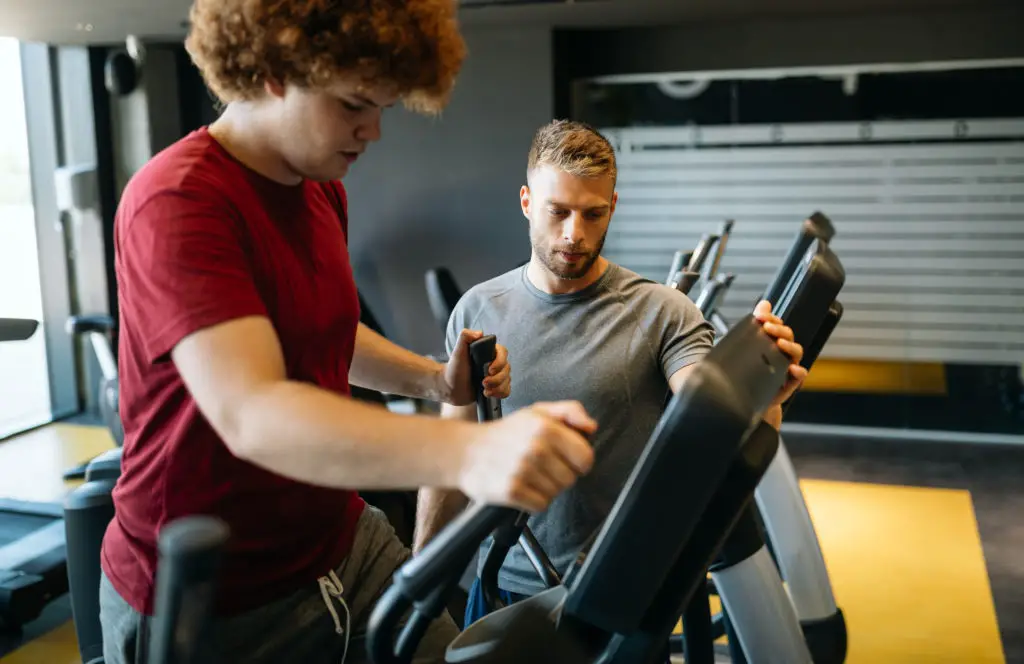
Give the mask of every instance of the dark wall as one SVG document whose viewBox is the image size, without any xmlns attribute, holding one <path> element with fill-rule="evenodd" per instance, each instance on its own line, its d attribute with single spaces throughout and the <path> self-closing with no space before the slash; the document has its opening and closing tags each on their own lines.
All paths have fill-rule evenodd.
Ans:
<svg viewBox="0 0 1024 664">
<path fill-rule="evenodd" d="M 561 116 L 571 113 L 570 83 L 574 78 L 616 74 L 855 64 L 1024 57 L 1020 26 L 1024 24 L 1024 7 L 1013 8 L 858 15 L 844 15 L 732 21 L 616 30 L 557 30 L 554 37 L 558 95 L 555 108 Z"/>
<path fill-rule="evenodd" d="M 466 28 L 469 53 L 451 104 L 440 118 L 426 118 L 397 109 L 385 113 L 381 141 L 369 149 L 344 180 L 350 200 L 350 248 L 359 286 L 388 336 L 421 353 L 443 351 L 443 335 L 431 316 L 424 288 L 424 272 L 433 266 L 448 265 L 463 288 L 510 269 L 530 256 L 527 227 L 519 208 L 518 191 L 524 181 L 527 152 L 534 130 L 552 118 L 553 100 L 551 30 L 545 27 L 521 28 Z"/>
</svg>

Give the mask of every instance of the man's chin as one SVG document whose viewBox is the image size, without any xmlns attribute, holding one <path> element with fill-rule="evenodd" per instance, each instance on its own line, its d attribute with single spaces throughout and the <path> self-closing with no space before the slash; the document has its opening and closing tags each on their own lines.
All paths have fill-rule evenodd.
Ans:
<svg viewBox="0 0 1024 664">
<path fill-rule="evenodd" d="M 585 277 L 592 268 L 597 259 L 587 261 L 580 267 L 569 269 L 555 265 L 549 265 L 549 270 L 558 278 L 564 280 L 577 280 Z"/>
</svg>

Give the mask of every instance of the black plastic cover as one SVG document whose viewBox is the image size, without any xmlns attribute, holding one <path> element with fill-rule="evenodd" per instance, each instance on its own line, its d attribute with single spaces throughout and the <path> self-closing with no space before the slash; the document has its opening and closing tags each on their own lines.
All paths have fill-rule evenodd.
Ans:
<svg viewBox="0 0 1024 664">
<path fill-rule="evenodd" d="M 725 479 L 717 489 L 709 507 L 700 516 L 699 523 L 679 554 L 670 572 L 656 594 L 650 597 L 646 614 L 636 630 L 617 636 L 602 659 L 602 664 L 663 664 L 665 646 L 683 610 L 698 592 L 704 593 L 708 563 L 721 548 L 745 507 L 752 499 L 753 493 L 778 450 L 778 433 L 769 425 L 761 421 L 745 441 L 737 458 L 731 465 Z"/>
<path fill-rule="evenodd" d="M 672 399 L 570 589 L 564 613 L 608 632 L 629 633 L 637 628 L 646 613 L 652 597 L 656 596 L 736 457 L 743 439 L 785 381 L 788 360 L 750 315 L 736 325 L 694 369 L 681 390 Z M 672 528 L 665 527 L 665 513 L 653 506 L 672 505 Z M 641 551 L 643 564 L 636 564 Z"/>
<path fill-rule="evenodd" d="M 773 310 L 793 331 L 795 341 L 805 347 L 811 345 L 819 329 L 826 318 L 845 282 L 845 271 L 839 259 L 823 241 L 813 240 L 804 255 L 795 267 L 793 277 L 781 292 L 777 301 L 773 303 Z"/>
</svg>

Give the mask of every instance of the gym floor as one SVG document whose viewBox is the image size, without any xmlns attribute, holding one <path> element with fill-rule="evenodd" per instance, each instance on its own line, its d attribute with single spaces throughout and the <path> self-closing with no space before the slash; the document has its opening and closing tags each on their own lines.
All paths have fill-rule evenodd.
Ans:
<svg viewBox="0 0 1024 664">
<path fill-rule="evenodd" d="M 789 435 L 786 442 L 797 468 L 833 579 L 837 600 L 848 620 L 850 664 L 969 662 L 976 664 L 1024 661 L 1024 522 L 1018 516 L 1024 512 L 1024 449 L 958 446 L 951 444 L 828 439 Z M 59 500 L 71 486 L 60 481 L 62 471 L 107 449 L 112 444 L 105 430 L 91 426 L 55 424 L 0 444 L 0 483 L 4 497 L 32 500 Z M 66 596 L 53 604 L 21 637 L 0 634 L 0 664 L 80 664 Z"/>
</svg>

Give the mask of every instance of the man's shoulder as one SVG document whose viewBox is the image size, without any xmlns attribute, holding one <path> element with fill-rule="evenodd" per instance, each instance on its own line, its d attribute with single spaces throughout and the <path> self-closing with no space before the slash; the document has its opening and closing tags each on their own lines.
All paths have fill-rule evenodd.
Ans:
<svg viewBox="0 0 1024 664">
<path fill-rule="evenodd" d="M 239 167 L 205 130 L 196 130 L 176 141 L 156 154 L 129 179 L 122 194 L 118 209 L 127 212 L 136 211 L 150 204 L 154 199 L 173 198 L 211 204 L 229 204 L 234 193 L 239 192 Z"/>
<path fill-rule="evenodd" d="M 648 277 L 642 275 L 620 264 L 611 263 L 609 269 L 612 270 L 608 284 L 610 289 L 627 298 L 634 298 L 640 296 L 663 299 L 672 292 L 678 292 Z"/>
<path fill-rule="evenodd" d="M 611 268 L 614 272 L 609 286 L 623 301 L 641 304 L 644 308 L 649 308 L 659 311 L 678 311 L 685 315 L 697 311 L 696 306 L 689 296 L 676 289 L 642 275 L 626 267 L 613 263 Z"/>
<path fill-rule="evenodd" d="M 503 301 L 521 285 L 523 267 L 518 267 L 514 269 L 474 285 L 465 292 L 459 302 L 459 308 L 476 311 L 483 307 Z"/>
</svg>

